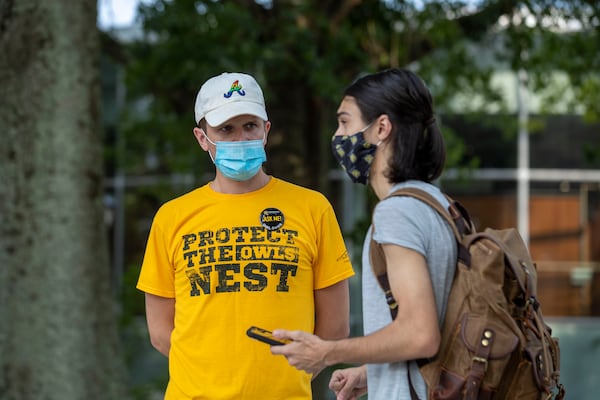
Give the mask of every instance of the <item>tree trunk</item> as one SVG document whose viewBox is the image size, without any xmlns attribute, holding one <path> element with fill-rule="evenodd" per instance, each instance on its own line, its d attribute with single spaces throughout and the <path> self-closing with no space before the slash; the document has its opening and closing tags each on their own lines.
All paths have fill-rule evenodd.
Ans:
<svg viewBox="0 0 600 400">
<path fill-rule="evenodd" d="M 96 1 L 0 0 L 0 344 L 0 399 L 125 399 L 124 364 L 121 360 L 113 299 L 110 291 L 107 240 L 103 222 L 102 191 L 102 146 L 99 113 L 99 38 L 96 26 Z"/>
</svg>

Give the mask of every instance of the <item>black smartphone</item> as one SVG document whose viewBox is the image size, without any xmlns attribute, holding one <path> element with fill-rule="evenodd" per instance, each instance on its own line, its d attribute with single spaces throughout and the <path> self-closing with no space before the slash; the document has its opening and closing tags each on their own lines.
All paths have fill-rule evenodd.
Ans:
<svg viewBox="0 0 600 400">
<path fill-rule="evenodd" d="M 280 339 L 273 336 L 272 332 L 255 326 L 251 326 L 247 331 L 246 334 L 252 338 L 260 341 L 267 344 L 276 346 L 277 345 L 283 345 L 287 344 L 291 342 L 290 340 Z"/>
</svg>

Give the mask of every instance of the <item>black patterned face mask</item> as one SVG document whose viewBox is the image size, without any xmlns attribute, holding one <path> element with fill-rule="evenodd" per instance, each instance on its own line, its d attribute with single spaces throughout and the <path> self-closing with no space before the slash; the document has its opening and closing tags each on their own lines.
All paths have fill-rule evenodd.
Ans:
<svg viewBox="0 0 600 400">
<path fill-rule="evenodd" d="M 369 172 L 377 146 L 366 141 L 363 134 L 368 127 L 352 135 L 337 135 L 332 137 L 332 147 L 333 155 L 354 183 L 359 183 L 366 185 L 368 181 Z"/>
</svg>

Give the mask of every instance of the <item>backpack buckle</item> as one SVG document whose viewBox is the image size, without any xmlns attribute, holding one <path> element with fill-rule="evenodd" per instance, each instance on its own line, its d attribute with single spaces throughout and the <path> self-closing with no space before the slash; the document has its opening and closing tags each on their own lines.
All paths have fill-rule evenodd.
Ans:
<svg viewBox="0 0 600 400">
<path fill-rule="evenodd" d="M 483 364 L 484 366 L 484 371 L 487 371 L 488 364 L 488 360 L 487 359 L 482 357 L 475 356 L 471 358 L 473 362 L 478 362 Z"/>
</svg>

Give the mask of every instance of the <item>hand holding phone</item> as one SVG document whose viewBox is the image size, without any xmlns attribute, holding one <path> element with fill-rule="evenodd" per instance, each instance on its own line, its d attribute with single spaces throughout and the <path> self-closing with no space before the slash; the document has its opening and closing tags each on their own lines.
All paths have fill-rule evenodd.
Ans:
<svg viewBox="0 0 600 400">
<path fill-rule="evenodd" d="M 291 340 L 282 339 L 274 337 L 271 331 L 254 326 L 252 326 L 246 332 L 248 336 L 252 338 L 260 341 L 267 344 L 274 346 L 287 344 L 291 342 Z"/>
</svg>

